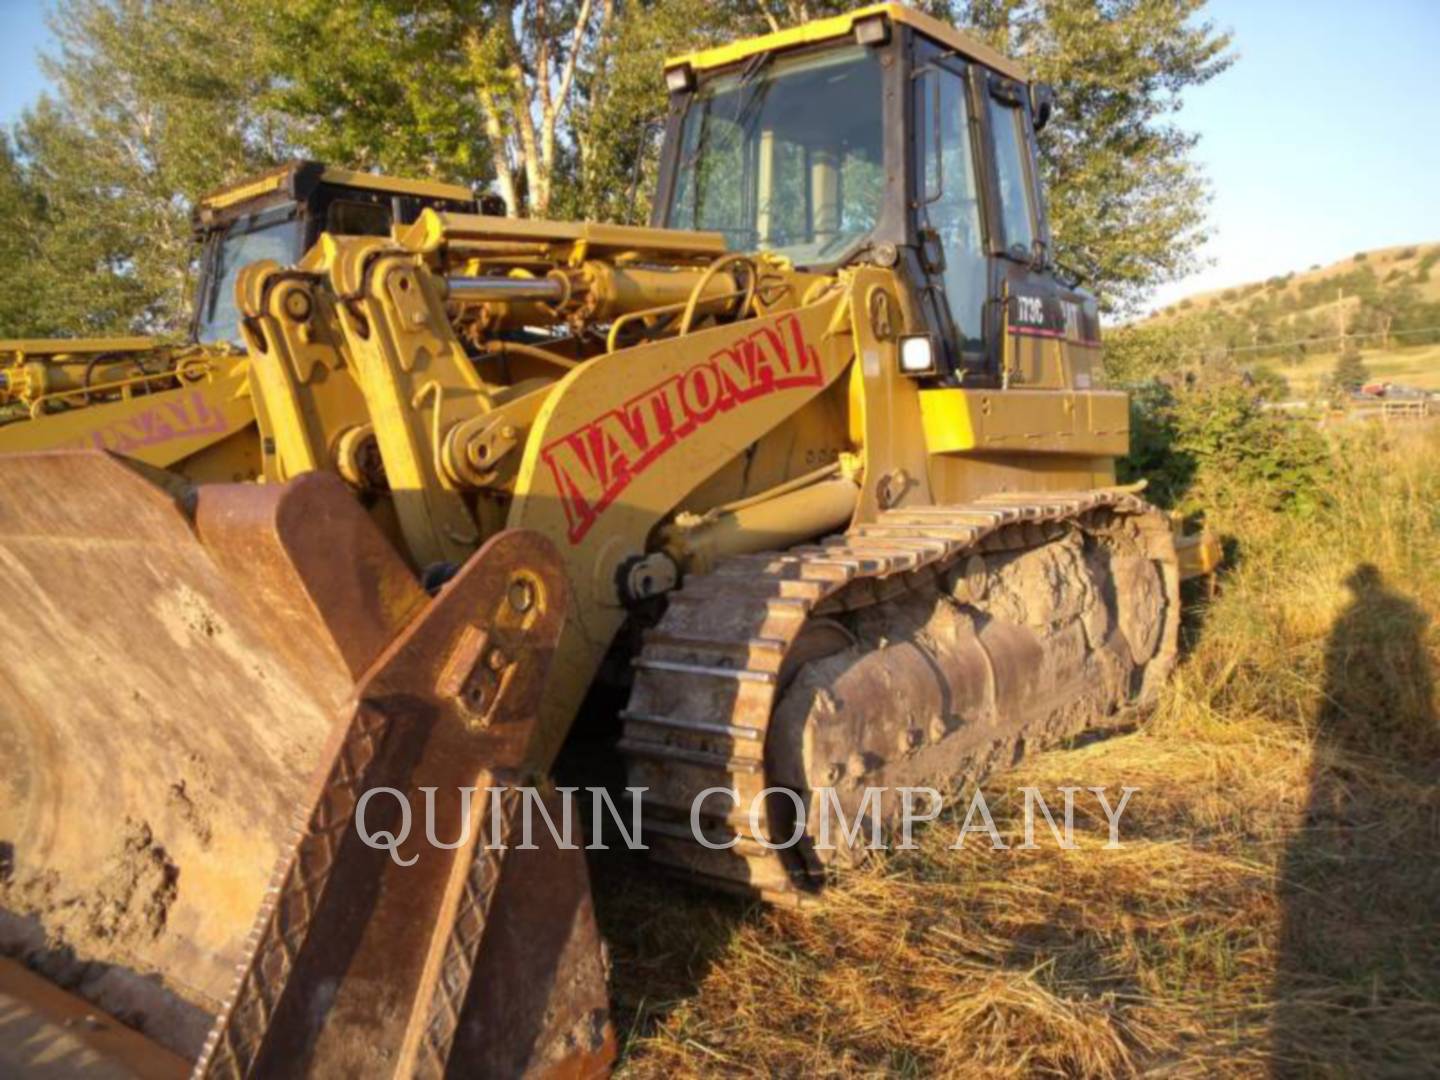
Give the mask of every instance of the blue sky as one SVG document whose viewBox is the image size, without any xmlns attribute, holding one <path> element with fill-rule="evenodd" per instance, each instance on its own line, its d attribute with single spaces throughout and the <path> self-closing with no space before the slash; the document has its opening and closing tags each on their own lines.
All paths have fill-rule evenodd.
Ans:
<svg viewBox="0 0 1440 1080">
<path fill-rule="evenodd" d="M 1440 239 L 1440 103 L 1437 99 L 1436 57 L 1440 52 L 1440 0 L 1371 0 L 1367 4 L 1330 0 L 1211 0 L 1210 18 L 1234 32 L 1238 62 L 1214 82 L 1189 93 L 1179 122 L 1202 136 L 1196 155 L 1213 181 L 1215 197 L 1211 210 L 1212 239 L 1204 251 L 1211 264 L 1184 282 L 1164 287 L 1154 296 L 1157 305 L 1199 289 L 1218 288 L 1342 258 L 1362 249 Z M 0 123 L 11 123 L 44 86 L 34 54 L 48 42 L 43 0 L 0 0 Z"/>
<path fill-rule="evenodd" d="M 1436 56 L 1440 51 L 1440 3 L 1435 0 L 1374 0 L 1360 4 L 1333 0 L 1211 0 L 1210 18 L 1234 32 L 1237 64 L 1209 84 L 1188 93 L 1179 122 L 1202 137 L 1197 153 L 1215 188 L 1210 214 L 1213 237 L 1205 252 L 1215 263 L 1185 282 L 1160 289 L 1155 299 L 1159 304 L 1199 289 L 1219 288 L 1341 258 L 1363 249 L 1440 239 L 1440 106 L 1437 102 Z"/>
<path fill-rule="evenodd" d="M 38 94 L 45 84 L 35 54 L 51 40 L 43 17 L 48 5 L 38 0 L 0 0 L 0 124 L 8 125 L 18 118 L 26 104 Z"/>
</svg>

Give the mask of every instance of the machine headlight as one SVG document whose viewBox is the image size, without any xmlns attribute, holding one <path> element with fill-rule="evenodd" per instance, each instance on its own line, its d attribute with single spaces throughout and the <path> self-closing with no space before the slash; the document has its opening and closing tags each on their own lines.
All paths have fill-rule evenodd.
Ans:
<svg viewBox="0 0 1440 1080">
<path fill-rule="evenodd" d="M 921 335 L 901 338 L 899 358 L 901 373 L 912 376 L 926 375 L 935 373 L 935 352 L 934 343 L 930 336 Z"/>
<path fill-rule="evenodd" d="M 694 89 L 695 81 L 693 68 L 688 64 L 681 64 L 666 70 L 665 77 L 667 88 L 672 94 L 687 91 Z"/>
<path fill-rule="evenodd" d="M 853 31 L 856 42 L 861 45 L 874 46 L 883 45 L 889 41 L 889 22 L 885 16 L 879 15 L 856 21 L 853 26 Z"/>
</svg>

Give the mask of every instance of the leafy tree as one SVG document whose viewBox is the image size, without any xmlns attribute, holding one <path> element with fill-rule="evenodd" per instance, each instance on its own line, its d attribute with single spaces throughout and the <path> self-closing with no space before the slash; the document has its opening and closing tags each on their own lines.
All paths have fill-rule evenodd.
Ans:
<svg viewBox="0 0 1440 1080">
<path fill-rule="evenodd" d="M 490 17 L 486 5 L 475 0 L 443 0 L 419 5 L 411 0 L 222 0 L 239 20 L 255 28 L 258 108 L 277 122 L 294 151 L 349 167 L 469 183 L 491 177 L 490 150 L 484 110 L 476 95 L 467 41 Z"/>
<path fill-rule="evenodd" d="M 1358 391 L 1369 381 L 1370 373 L 1359 351 L 1353 348 L 1349 348 L 1340 354 L 1331 375 L 1331 384 L 1339 393 L 1352 394 Z"/>
<path fill-rule="evenodd" d="M 16 161 L 9 138 L 0 131 L 0 221 L 5 224 L 0 230 L 0 336 L 42 336 L 52 329 L 46 320 L 44 282 L 38 271 L 39 252 L 35 240 L 44 219 L 44 202 L 33 189 Z"/>
<path fill-rule="evenodd" d="M 1123 326 L 1107 333 L 1105 339 L 1103 378 L 1107 385 L 1116 388 L 1135 388 L 1161 376 L 1200 364 L 1213 349 L 1207 343 L 1203 324 L 1192 317 L 1176 320 L 1154 321 Z"/>
<path fill-rule="evenodd" d="M 32 236 L 34 251 L 29 267 L 44 283 L 47 324 L 73 333 L 137 329 L 162 333 L 179 328 L 188 290 L 192 255 L 188 209 L 201 192 L 275 159 L 277 138 L 269 119 L 249 106 L 257 91 L 253 40 L 230 4 L 198 5 L 179 0 L 62 0 L 51 18 L 59 49 L 43 63 L 56 89 L 25 114 L 16 131 L 17 153 L 29 183 L 43 198 L 45 216 Z"/>
<path fill-rule="evenodd" d="M 714 4 L 705 0 L 648 0 L 623 4 L 590 63 L 579 77 L 571 131 L 575 150 L 559 188 L 557 211 L 571 217 L 634 223 L 648 221 L 658 171 L 659 155 L 668 106 L 662 66 L 668 57 L 809 18 L 819 17 L 848 7 L 837 3 L 812 5 L 807 15 L 789 9 L 800 5 L 775 5 L 772 11 L 761 3 Z"/>
<path fill-rule="evenodd" d="M 57 94 L 30 111 L 17 134 L 19 169 L 45 206 L 44 226 L 34 234 L 54 299 L 49 324 L 75 329 L 179 329 L 192 266 L 187 213 L 200 192 L 285 157 L 307 154 L 347 165 L 499 186 L 513 212 L 636 221 L 648 216 L 666 102 L 661 65 L 666 55 L 831 14 L 850 6 L 837 0 L 269 0 L 61 0 L 54 16 L 60 47 L 48 66 Z M 1146 288 L 1184 271 L 1201 236 L 1204 187 L 1188 155 L 1194 141 L 1169 122 L 1182 92 L 1224 69 L 1227 38 L 1194 17 L 1204 0 L 928 0 L 927 11 L 973 26 L 1015 53 L 1060 90 L 1060 109 L 1042 146 L 1061 258 L 1080 267 L 1108 305 L 1123 307 Z"/>
<path fill-rule="evenodd" d="M 1190 154 L 1199 138 L 1173 123 L 1185 90 L 1208 81 L 1230 66 L 1229 36 L 1201 17 L 1205 0 L 965 0 L 957 5 L 959 21 L 977 29 L 1001 49 L 1027 63 L 1035 75 L 1056 87 L 1056 115 L 1039 141 L 1043 168 L 1051 188 L 1050 210 L 1060 261 L 1077 268 L 1109 310 L 1131 310 L 1154 285 L 1181 277 L 1196 265 L 1196 254 L 1206 235 L 1207 186 Z"/>
<path fill-rule="evenodd" d="M 251 10 L 268 29 L 265 62 L 272 87 L 264 103 L 289 120 L 295 141 L 317 157 L 402 173 L 423 173 L 461 182 L 495 185 L 512 214 L 592 216 L 602 206 L 627 219 L 647 213 L 649 189 L 635 190 L 629 179 L 636 170 L 635 154 L 654 156 L 654 134 L 666 100 L 661 69 L 665 47 L 678 47 L 687 29 L 693 35 L 722 20 L 724 10 L 689 0 L 442 0 L 418 6 L 411 0 L 229 0 Z M 346 49 L 316 50 L 316 41 L 346 41 Z"/>
<path fill-rule="evenodd" d="M 1430 343 L 1440 340 L 1440 302 L 1416 300 L 1396 312 L 1392 329 L 1395 334 L 1404 334 L 1403 343 L 1410 345 Z"/>
<path fill-rule="evenodd" d="M 502 196 L 512 208 L 520 208 L 522 191 L 526 208 L 537 217 L 548 213 L 559 167 L 562 130 L 582 56 L 593 56 L 611 29 L 615 12 L 614 0 L 579 0 L 578 4 L 548 0 L 499 0 L 490 18 L 467 36 L 465 43 L 471 82 L 484 109 L 487 135 Z"/>
<path fill-rule="evenodd" d="M 1368 325 L 1379 337 L 1379 345 L 1383 350 L 1390 347 L 1392 330 L 1401 328 L 1411 321 L 1416 310 L 1422 303 L 1419 292 L 1414 286 L 1404 282 L 1389 283 L 1387 287 L 1378 287 L 1371 293 L 1362 298 L 1362 314 Z"/>
</svg>

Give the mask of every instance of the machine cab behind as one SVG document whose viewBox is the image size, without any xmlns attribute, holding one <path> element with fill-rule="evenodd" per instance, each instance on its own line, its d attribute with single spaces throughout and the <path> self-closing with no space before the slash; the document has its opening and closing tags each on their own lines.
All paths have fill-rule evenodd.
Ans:
<svg viewBox="0 0 1440 1080">
<path fill-rule="evenodd" d="M 286 266 L 296 263 L 322 234 L 390 236 L 392 226 L 412 223 L 424 209 L 473 213 L 477 210 L 475 197 L 466 187 L 423 180 L 401 179 L 334 168 L 312 161 L 294 162 L 202 197 L 195 212 L 195 230 L 203 248 L 193 321 L 193 339 L 205 344 L 232 343 L 241 345 L 235 301 L 235 281 L 241 267 L 268 258 Z"/>
</svg>

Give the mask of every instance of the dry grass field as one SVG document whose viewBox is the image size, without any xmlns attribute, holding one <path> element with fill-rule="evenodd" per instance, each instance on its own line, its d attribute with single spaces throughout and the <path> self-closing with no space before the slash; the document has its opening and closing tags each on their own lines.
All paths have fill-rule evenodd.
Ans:
<svg viewBox="0 0 1440 1080">
<path fill-rule="evenodd" d="M 611 953 L 624 1076 L 1411 1076 L 1440 1074 L 1440 734 L 1432 669 L 1440 653 L 1440 431 L 1363 428 L 1331 436 L 1337 479 L 1328 511 L 1305 518 L 1247 510 L 1214 522 L 1229 539 L 1232 559 L 1216 600 L 1189 611 L 1186 656 L 1158 708 L 1128 734 L 1038 754 L 986 785 L 999 827 L 1014 844 L 1020 831 L 1019 785 L 1139 787 L 1123 817 L 1121 849 L 1105 849 L 1106 828 L 1091 802 L 1077 802 L 1076 850 L 992 851 L 979 837 L 952 851 L 958 821 L 948 817 L 918 831 L 920 850 L 892 853 L 840 878 L 814 912 L 789 912 L 684 889 L 624 860 L 601 862 L 595 872 Z"/>
</svg>

